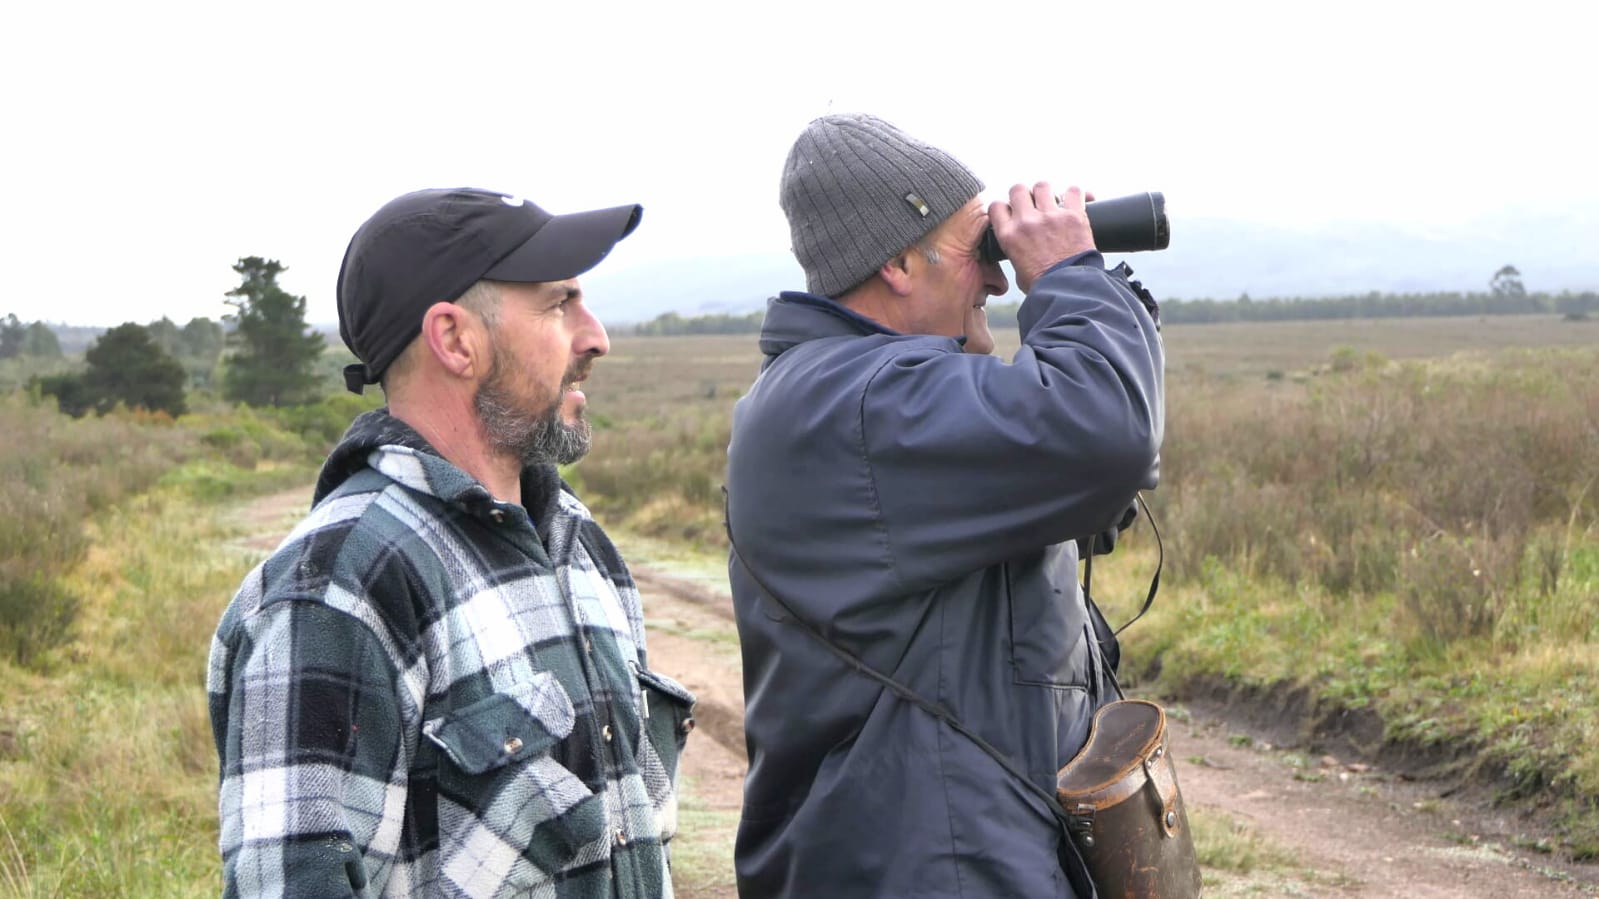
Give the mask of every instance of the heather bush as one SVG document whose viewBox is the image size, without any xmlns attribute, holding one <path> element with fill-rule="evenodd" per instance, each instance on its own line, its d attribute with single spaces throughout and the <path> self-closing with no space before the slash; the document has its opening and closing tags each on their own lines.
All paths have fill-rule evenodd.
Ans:
<svg viewBox="0 0 1599 899">
<path fill-rule="evenodd" d="M 1462 360 L 1331 366 L 1303 386 L 1273 381 L 1247 387 L 1207 382 L 1172 384 L 1160 509 L 1169 522 L 1169 554 L 1176 577 L 1213 558 L 1255 574 L 1314 584 L 1335 594 L 1399 591 L 1411 633 L 1450 636 L 1492 634 L 1512 596 L 1525 589 L 1549 594 L 1566 572 L 1565 544 L 1539 532 L 1588 533 L 1599 519 L 1594 482 L 1599 479 L 1598 353 L 1576 350 L 1510 353 L 1492 361 Z"/>
<path fill-rule="evenodd" d="M 24 665 L 36 664 L 44 654 L 68 638 L 79 600 L 56 581 L 86 555 L 90 546 L 82 526 L 124 495 L 147 489 L 168 468 L 195 454 L 198 442 L 194 434 L 171 426 L 170 418 L 119 412 L 103 417 L 73 419 L 59 413 L 52 402 L 36 402 L 15 395 L 0 398 L 0 430 L 7 436 L 0 444 L 0 470 L 8 473 L 0 482 L 0 656 Z"/>
<path fill-rule="evenodd" d="M 63 577 L 83 561 L 92 547 L 85 526 L 114 505 L 173 477 L 196 499 L 215 501 L 257 482 L 247 475 L 264 462 L 281 460 L 303 464 L 327 452 L 329 426 L 319 419 L 348 411 L 338 406 L 330 414 L 317 405 L 300 414 L 285 409 L 266 414 L 246 409 L 173 418 L 166 414 L 116 408 L 108 415 L 74 419 L 57 411 L 54 401 L 15 393 L 0 397 L 0 470 L 7 474 L 0 482 L 0 657 L 25 666 L 37 666 L 70 637 L 80 604 L 78 592 L 63 585 Z"/>
</svg>

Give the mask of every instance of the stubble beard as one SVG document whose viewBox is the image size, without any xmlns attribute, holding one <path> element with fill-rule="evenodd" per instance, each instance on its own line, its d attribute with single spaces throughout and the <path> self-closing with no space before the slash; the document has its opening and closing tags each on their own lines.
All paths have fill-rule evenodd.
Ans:
<svg viewBox="0 0 1599 899">
<path fill-rule="evenodd" d="M 495 452 L 519 459 L 524 467 L 573 464 L 587 454 L 592 442 L 591 427 L 582 408 L 578 408 L 576 422 L 568 423 L 562 418 L 562 407 L 567 388 L 586 377 L 593 361 L 586 357 L 573 364 L 564 375 L 560 390 L 554 400 L 544 408 L 531 408 L 519 402 L 511 382 L 523 378 L 520 365 L 502 366 L 502 360 L 509 356 L 496 342 L 495 354 L 488 376 L 474 395 L 474 408 L 490 445 Z"/>
</svg>

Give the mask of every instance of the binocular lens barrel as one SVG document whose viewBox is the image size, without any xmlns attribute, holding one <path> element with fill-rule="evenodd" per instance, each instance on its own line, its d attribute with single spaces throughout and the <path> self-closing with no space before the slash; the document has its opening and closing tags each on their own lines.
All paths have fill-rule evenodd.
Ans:
<svg viewBox="0 0 1599 899">
<path fill-rule="evenodd" d="M 1159 250 L 1169 247 L 1170 227 L 1165 211 L 1164 195 L 1160 192 L 1145 192 L 1117 198 L 1088 202 L 1085 207 L 1096 247 L 1102 252 L 1133 252 Z M 997 262 L 1007 258 L 990 227 L 985 231 L 979 250 L 984 261 Z"/>
</svg>

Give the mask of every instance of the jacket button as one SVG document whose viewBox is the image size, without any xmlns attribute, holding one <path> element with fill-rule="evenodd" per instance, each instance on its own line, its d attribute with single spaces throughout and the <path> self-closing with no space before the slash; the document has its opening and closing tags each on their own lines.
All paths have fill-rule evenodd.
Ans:
<svg viewBox="0 0 1599 899">
<path fill-rule="evenodd" d="M 619 828 L 615 834 L 616 843 L 620 846 L 625 846 L 627 843 L 627 838 L 625 832 Z"/>
<path fill-rule="evenodd" d="M 680 728 L 681 732 L 686 735 L 693 731 L 696 725 L 694 718 L 688 717 L 681 723 Z"/>
<path fill-rule="evenodd" d="M 489 511 L 490 518 L 497 524 L 503 524 L 505 517 L 505 513 L 502 509 L 494 508 Z"/>
<path fill-rule="evenodd" d="M 504 742 L 504 750 L 507 755 L 513 755 L 522 748 L 523 742 L 520 738 L 512 736 Z"/>
<path fill-rule="evenodd" d="M 602 727 L 602 734 L 603 738 L 606 742 L 610 742 L 612 739 L 612 730 L 611 726 L 607 724 Z"/>
</svg>

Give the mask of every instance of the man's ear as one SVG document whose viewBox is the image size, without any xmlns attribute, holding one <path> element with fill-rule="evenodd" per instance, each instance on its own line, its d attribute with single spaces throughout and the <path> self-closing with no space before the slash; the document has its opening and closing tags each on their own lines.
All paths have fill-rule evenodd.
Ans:
<svg viewBox="0 0 1599 899">
<path fill-rule="evenodd" d="M 888 260 L 880 267 L 878 274 L 896 296 L 908 296 L 911 291 L 911 268 L 914 263 L 910 257 L 911 253 L 907 251 L 896 255 Z"/>
<path fill-rule="evenodd" d="M 469 378 L 487 371 L 486 335 L 478 318 L 463 307 L 450 302 L 437 302 L 424 313 L 421 335 L 429 353 L 439 366 L 456 377 Z"/>
</svg>

